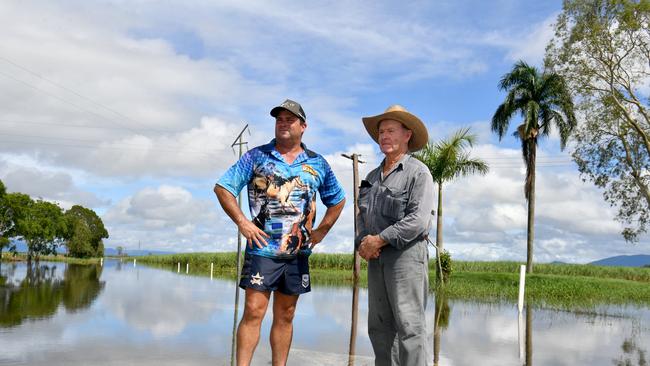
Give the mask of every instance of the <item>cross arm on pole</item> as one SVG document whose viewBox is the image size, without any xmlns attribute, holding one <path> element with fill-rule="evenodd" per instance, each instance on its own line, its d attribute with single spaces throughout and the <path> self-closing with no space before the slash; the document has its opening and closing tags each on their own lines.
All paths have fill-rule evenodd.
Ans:
<svg viewBox="0 0 650 366">
<path fill-rule="evenodd" d="M 249 126 L 247 123 L 242 130 L 240 132 L 231 145 L 231 149 L 232 147 L 234 154 L 235 152 L 235 146 L 239 146 L 239 155 L 241 158 L 242 148 L 243 145 L 247 146 L 248 142 L 244 141 L 243 140 L 243 135 L 245 131 L 248 131 L 249 136 L 251 135 L 250 131 Z"/>
<path fill-rule="evenodd" d="M 358 154 L 355 153 L 350 155 L 346 154 L 342 154 L 340 155 L 351 160 L 355 160 L 355 155 L 357 159 L 357 162 L 362 163 L 362 164 L 366 162 L 364 161 L 362 161 L 357 158 L 362 155 Z"/>
</svg>

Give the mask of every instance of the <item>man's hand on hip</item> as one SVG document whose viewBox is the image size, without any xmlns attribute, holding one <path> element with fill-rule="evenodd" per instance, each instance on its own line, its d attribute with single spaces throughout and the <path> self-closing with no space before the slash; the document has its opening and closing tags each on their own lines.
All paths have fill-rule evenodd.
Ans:
<svg viewBox="0 0 650 366">
<path fill-rule="evenodd" d="M 259 228 L 253 223 L 249 220 L 243 217 L 237 224 L 239 230 L 246 239 L 248 244 L 249 248 L 253 248 L 252 244 L 254 243 L 258 248 L 262 248 L 268 244 L 264 238 L 269 238 L 269 235 Z"/>
<path fill-rule="evenodd" d="M 320 227 L 313 230 L 312 231 L 310 237 L 310 243 L 311 241 L 310 248 L 312 249 L 323 240 L 326 235 L 328 231 L 325 229 Z"/>
</svg>

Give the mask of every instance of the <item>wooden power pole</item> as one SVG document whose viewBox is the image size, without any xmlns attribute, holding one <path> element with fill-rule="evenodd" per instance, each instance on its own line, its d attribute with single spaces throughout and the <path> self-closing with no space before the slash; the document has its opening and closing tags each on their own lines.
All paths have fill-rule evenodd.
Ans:
<svg viewBox="0 0 650 366">
<path fill-rule="evenodd" d="M 231 365 L 234 365 L 235 360 L 236 338 L 236 326 L 238 317 L 239 291 L 238 281 L 239 281 L 241 274 L 241 233 L 238 227 L 237 238 L 237 254 L 236 259 L 237 275 L 235 283 L 235 301 L 233 325 L 233 330 L 231 354 Z M 244 131 L 248 131 L 250 137 L 250 130 L 247 123 L 230 146 L 234 149 L 235 145 L 239 147 L 239 157 L 240 159 L 243 153 L 243 145 L 247 146 L 247 142 L 243 140 Z M 241 210 L 241 193 L 237 195 L 238 205 Z"/>
<path fill-rule="evenodd" d="M 352 160 L 353 164 L 353 183 L 354 189 L 353 193 L 354 205 L 354 234 L 356 238 L 358 232 L 358 228 L 357 217 L 359 213 L 359 208 L 357 203 L 359 190 L 358 163 L 366 163 L 359 160 L 359 154 L 354 153 L 353 155 L 342 154 L 343 157 L 347 158 Z M 354 254 L 354 265 L 353 272 L 354 282 L 358 281 L 360 268 L 360 257 L 356 245 L 353 250 Z"/>
<path fill-rule="evenodd" d="M 348 365 L 354 365 L 354 361 L 356 352 L 356 340 L 358 312 L 358 284 L 360 268 L 360 257 L 355 244 L 353 250 L 354 255 L 353 276 L 353 288 L 352 311 L 351 328 L 349 348 L 349 356 Z M 354 237 L 356 238 L 358 231 L 357 217 L 359 213 L 358 203 L 357 205 L 359 189 L 358 164 L 363 162 L 357 158 L 361 155 L 355 154 L 349 155 L 343 154 L 341 156 L 352 160 L 353 164 L 353 184 L 354 188 L 353 192 L 354 206 Z"/>
</svg>

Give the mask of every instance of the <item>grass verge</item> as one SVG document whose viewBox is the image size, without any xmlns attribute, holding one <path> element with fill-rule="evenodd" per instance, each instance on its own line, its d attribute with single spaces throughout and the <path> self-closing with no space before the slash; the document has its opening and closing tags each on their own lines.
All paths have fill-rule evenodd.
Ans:
<svg viewBox="0 0 650 366">
<path fill-rule="evenodd" d="M 566 309 L 591 309 L 597 306 L 610 304 L 625 305 L 650 306 L 650 268 L 612 267 L 571 264 L 535 264 L 534 273 L 526 277 L 526 302 L 538 306 Z M 448 298 L 489 302 L 503 302 L 516 303 L 518 294 L 519 274 L 519 262 L 453 262 L 454 271 L 448 284 L 442 289 L 435 286 L 434 262 L 430 261 L 430 291 L 444 291 Z M 188 254 L 159 255 L 138 257 L 138 262 L 176 271 L 181 262 L 181 272 L 185 273 L 186 264 L 190 263 L 190 274 L 209 276 L 210 263 L 214 263 L 214 275 L 235 278 L 236 253 L 192 253 Z M 314 285 L 344 287 L 352 285 L 352 255 L 344 254 L 313 254 L 310 258 L 311 278 Z M 360 275 L 360 286 L 367 286 L 366 264 L 362 259 L 362 269 Z"/>
</svg>

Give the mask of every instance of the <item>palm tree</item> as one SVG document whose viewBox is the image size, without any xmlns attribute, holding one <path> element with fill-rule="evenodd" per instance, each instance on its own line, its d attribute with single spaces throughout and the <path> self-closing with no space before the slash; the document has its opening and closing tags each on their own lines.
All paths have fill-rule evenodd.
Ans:
<svg viewBox="0 0 650 366">
<path fill-rule="evenodd" d="M 443 239 L 442 235 L 443 225 L 443 212 L 442 205 L 443 197 L 442 193 L 443 189 L 443 183 L 450 181 L 462 176 L 466 176 L 477 173 L 486 174 L 489 170 L 487 163 L 480 159 L 470 158 L 467 149 L 473 146 L 477 139 L 476 135 L 469 133 L 470 128 L 464 128 L 457 131 L 449 138 L 434 144 L 430 142 L 421 150 L 413 155 L 426 165 L 438 187 L 438 195 L 436 235 L 437 257 L 439 261 L 443 248 Z M 438 279 L 442 278 L 438 268 L 437 270 Z"/>
<path fill-rule="evenodd" d="M 527 247 L 527 272 L 532 274 L 533 264 L 534 219 L 535 195 L 535 173 L 536 151 L 538 139 L 549 135 L 553 123 L 559 131 L 562 151 L 565 147 L 569 137 L 576 124 L 573 103 L 568 89 L 562 76 L 551 72 L 540 73 L 537 68 L 531 66 L 520 60 L 514 66 L 511 72 L 503 76 L 499 83 L 499 89 L 508 92 L 505 100 L 497 109 L 492 119 L 491 127 L 493 132 L 497 133 L 500 141 L 508 129 L 510 121 L 515 114 L 519 112 L 523 120 L 514 134 L 521 142 L 523 159 L 526 166 L 526 177 L 524 191 L 528 206 Z"/>
</svg>

